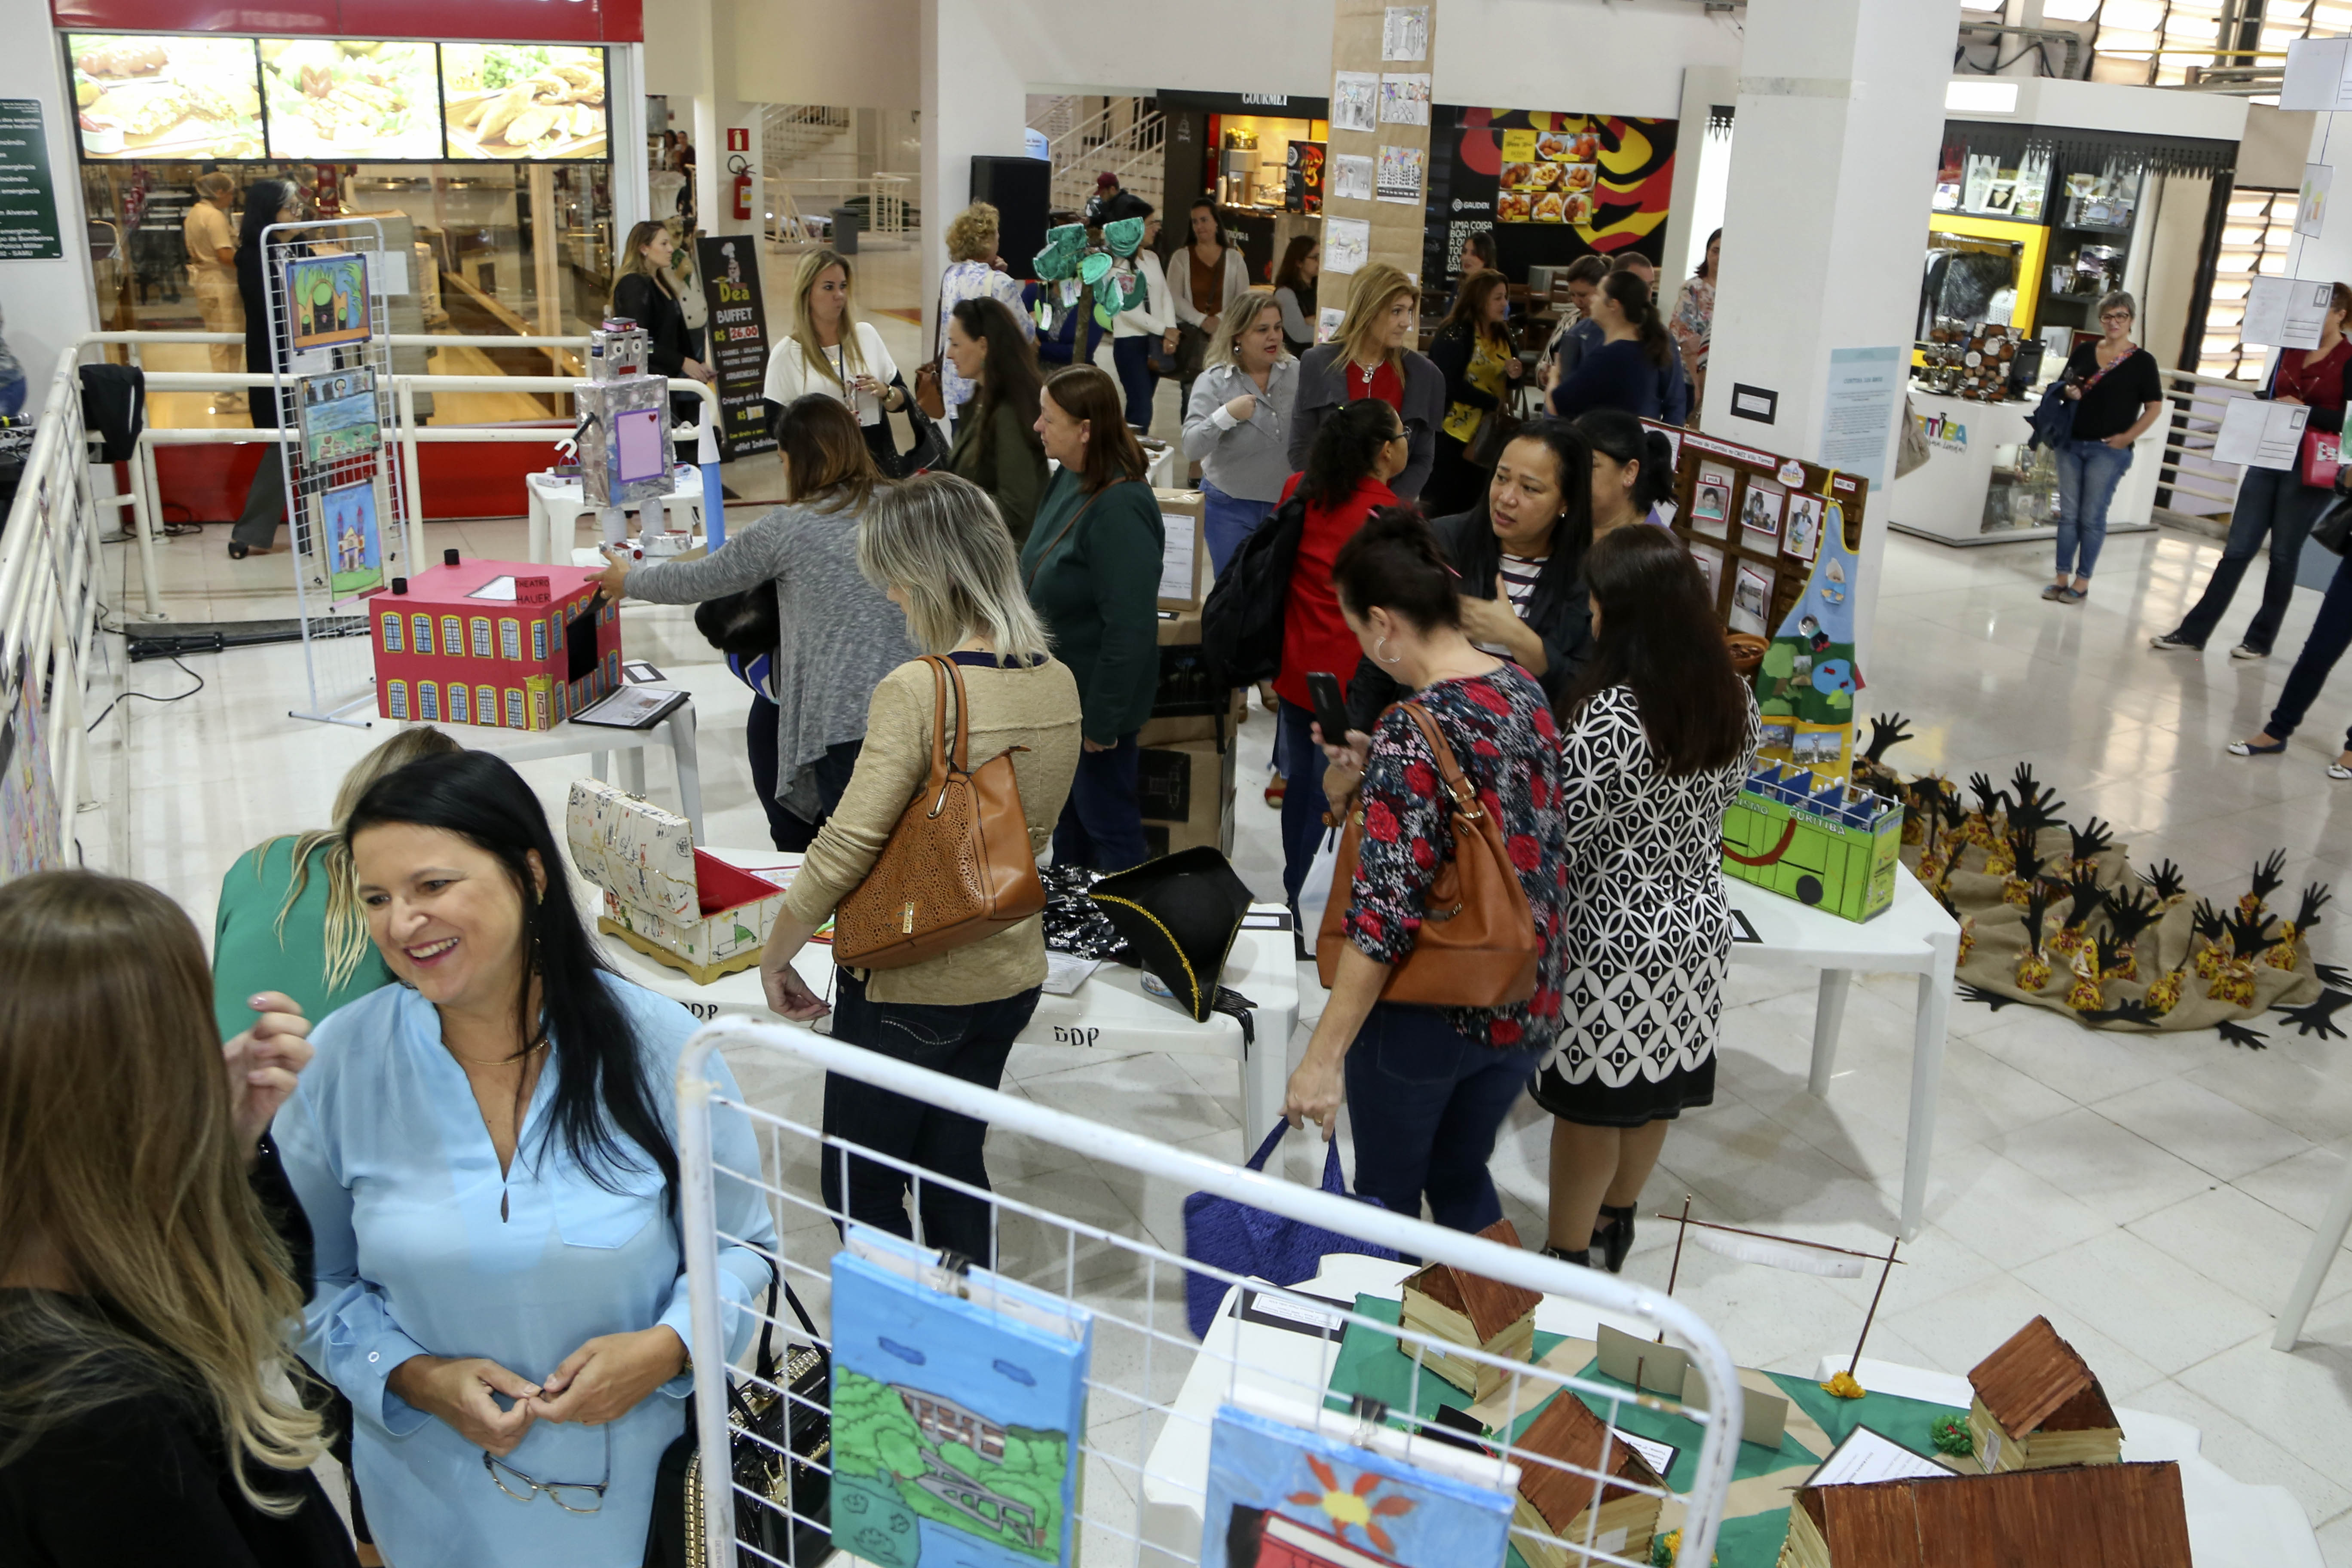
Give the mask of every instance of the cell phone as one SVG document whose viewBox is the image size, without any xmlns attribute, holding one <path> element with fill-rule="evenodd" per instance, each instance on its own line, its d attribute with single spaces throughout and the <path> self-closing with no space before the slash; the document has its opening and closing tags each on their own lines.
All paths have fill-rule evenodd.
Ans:
<svg viewBox="0 0 2352 1568">
<path fill-rule="evenodd" d="M 1343 689 L 1337 676 L 1329 672 L 1309 671 L 1306 676 L 1316 721 L 1321 726 L 1324 744 L 1343 746 L 1349 724 Z"/>
</svg>

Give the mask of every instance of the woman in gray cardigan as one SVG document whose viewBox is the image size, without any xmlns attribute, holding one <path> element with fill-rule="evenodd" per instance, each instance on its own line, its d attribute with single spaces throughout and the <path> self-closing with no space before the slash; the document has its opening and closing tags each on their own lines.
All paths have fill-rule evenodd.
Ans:
<svg viewBox="0 0 2352 1568">
<path fill-rule="evenodd" d="M 1184 457 L 1202 465 L 1205 535 L 1213 570 L 1220 574 L 1236 549 L 1279 501 L 1292 471 L 1283 434 L 1294 401 L 1297 363 L 1285 348 L 1281 311 L 1271 291 L 1249 290 L 1230 303 L 1202 375 L 1194 384 L 1181 428 Z"/>
<path fill-rule="evenodd" d="M 1435 432 L 1446 411 L 1444 375 L 1429 358 L 1411 347 L 1418 330 L 1418 289 L 1399 268 L 1376 262 L 1355 274 L 1347 311 L 1331 342 L 1311 349 L 1300 363 L 1297 397 L 1289 422 L 1287 458 L 1294 470 L 1303 470 L 1316 434 L 1330 409 L 1362 396 L 1379 396 L 1396 408 L 1408 431 L 1410 463 L 1389 485 L 1400 500 L 1416 500 L 1434 464 Z"/>
<path fill-rule="evenodd" d="M 854 415 L 828 395 L 807 395 L 787 405 L 777 424 L 789 499 L 700 561 L 633 563 L 625 557 L 608 564 L 602 585 L 608 598 L 694 605 L 773 583 L 781 644 L 771 656 L 730 656 L 730 668 L 755 690 L 746 732 L 754 780 L 776 849 L 804 852 L 840 799 L 856 767 L 873 690 L 886 674 L 918 656 L 906 637 L 904 617 L 860 572 L 856 561 L 857 522 L 880 476 Z"/>
</svg>

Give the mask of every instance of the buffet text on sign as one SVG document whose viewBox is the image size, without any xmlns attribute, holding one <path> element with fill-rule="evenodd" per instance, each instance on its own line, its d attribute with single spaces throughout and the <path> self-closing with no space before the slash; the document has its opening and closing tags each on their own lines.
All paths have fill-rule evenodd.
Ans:
<svg viewBox="0 0 2352 1568">
<path fill-rule="evenodd" d="M 719 396 L 719 436 L 723 459 L 775 449 L 775 440 L 768 426 L 762 395 L 769 344 L 754 239 L 748 236 L 701 237 L 697 243 L 697 268 L 708 307 L 709 358 Z"/>
</svg>

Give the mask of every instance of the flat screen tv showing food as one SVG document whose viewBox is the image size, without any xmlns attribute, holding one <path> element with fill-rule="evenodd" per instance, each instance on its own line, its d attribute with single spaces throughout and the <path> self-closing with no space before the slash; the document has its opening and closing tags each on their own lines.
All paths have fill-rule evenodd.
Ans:
<svg viewBox="0 0 2352 1568">
<path fill-rule="evenodd" d="M 547 45 L 450 43 L 440 46 L 445 134 L 448 159 L 497 161 L 602 160 L 610 156 L 604 50 L 595 47 Z"/>
<path fill-rule="evenodd" d="M 264 38 L 258 41 L 270 157 L 289 160 L 439 161 L 443 156 L 436 45 L 431 43 L 322 38 Z"/>
<path fill-rule="evenodd" d="M 215 36 L 68 34 L 66 38 L 79 144 L 84 159 L 110 161 L 133 159 L 253 160 L 265 156 L 258 55 L 254 38 Z"/>
</svg>

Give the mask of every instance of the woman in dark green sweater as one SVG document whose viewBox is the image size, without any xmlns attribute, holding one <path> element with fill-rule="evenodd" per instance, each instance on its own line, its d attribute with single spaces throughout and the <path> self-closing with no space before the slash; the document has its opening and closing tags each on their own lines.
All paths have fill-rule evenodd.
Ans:
<svg viewBox="0 0 2352 1568">
<path fill-rule="evenodd" d="M 1025 543 L 1048 476 L 1045 452 L 1034 426 L 1038 416 L 1041 382 L 1034 350 L 1013 312 L 998 300 L 974 299 L 960 301 L 950 310 L 947 353 L 958 375 L 978 384 L 977 394 L 962 406 L 949 468 L 989 495 L 1006 524 L 1016 552 Z"/>
<path fill-rule="evenodd" d="M 1041 503 L 1020 562 L 1029 598 L 1052 632 L 1057 657 L 1073 670 L 1081 697 L 1083 747 L 1077 773 L 1054 837 L 1055 862 L 1116 872 L 1147 858 L 1138 797 L 1139 733 L 1152 708 L 1159 673 L 1157 603 L 1165 536 L 1156 496 L 1146 482 L 1143 454 L 1124 420 L 1120 394 L 1109 374 L 1084 363 L 1059 370 L 1045 383 L 1036 427 L 1046 455 L 1060 465 Z"/>
</svg>

